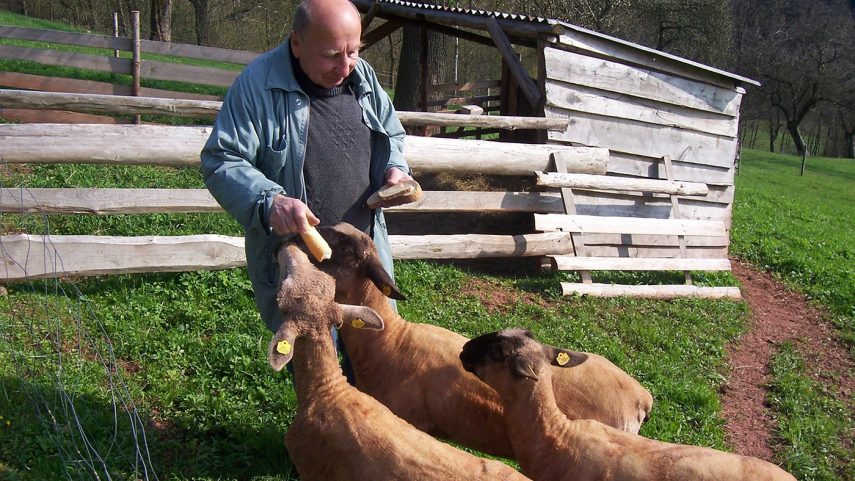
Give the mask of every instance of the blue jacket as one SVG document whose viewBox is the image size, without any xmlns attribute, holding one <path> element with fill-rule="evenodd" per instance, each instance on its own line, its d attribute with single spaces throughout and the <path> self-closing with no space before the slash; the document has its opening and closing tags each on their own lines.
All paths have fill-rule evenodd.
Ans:
<svg viewBox="0 0 855 481">
<path fill-rule="evenodd" d="M 273 198 L 280 193 L 307 201 L 303 173 L 303 165 L 309 119 L 309 98 L 296 81 L 290 57 L 290 42 L 286 40 L 282 45 L 262 55 L 247 66 L 228 91 L 209 138 L 201 153 L 201 165 L 206 185 L 219 204 L 245 228 L 247 266 L 259 311 L 268 328 L 275 331 L 282 322 L 275 300 L 278 269 L 272 253 L 281 238 L 274 234 L 267 221 Z M 404 130 L 395 112 L 389 97 L 381 87 L 373 69 L 361 58 L 355 69 L 355 88 L 365 124 L 371 129 L 372 155 L 370 167 L 371 190 L 376 192 L 385 182 L 385 173 L 388 168 L 396 167 L 409 174 L 409 168 L 403 157 Z M 373 237 L 384 265 L 392 274 L 392 259 L 387 230 L 382 210 L 378 208 L 374 213 Z"/>
</svg>

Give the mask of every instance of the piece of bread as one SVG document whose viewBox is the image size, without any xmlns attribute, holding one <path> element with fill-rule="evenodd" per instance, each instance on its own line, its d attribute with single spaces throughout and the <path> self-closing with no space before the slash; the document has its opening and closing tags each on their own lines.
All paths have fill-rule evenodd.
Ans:
<svg viewBox="0 0 855 481">
<path fill-rule="evenodd" d="M 371 196 L 367 201 L 368 207 L 372 209 L 389 207 L 412 203 L 423 199 L 423 193 L 419 184 L 414 180 L 408 178 L 390 186 L 385 186 Z"/>
<path fill-rule="evenodd" d="M 313 256 L 320 262 L 330 258 L 332 253 L 330 246 L 321 236 L 314 226 L 310 226 L 308 232 L 300 234 Z"/>
</svg>

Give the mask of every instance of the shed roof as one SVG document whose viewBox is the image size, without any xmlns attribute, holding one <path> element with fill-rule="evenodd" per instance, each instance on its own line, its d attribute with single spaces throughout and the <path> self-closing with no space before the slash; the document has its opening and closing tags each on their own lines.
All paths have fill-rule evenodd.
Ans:
<svg viewBox="0 0 855 481">
<path fill-rule="evenodd" d="M 636 51 L 653 59 L 662 58 L 733 80 L 737 83 L 746 83 L 759 86 L 757 81 L 707 65 L 578 26 L 559 20 L 500 12 L 461 8 L 399 0 L 350 0 L 362 11 L 376 9 L 377 15 L 383 18 L 401 18 L 422 21 L 450 26 L 460 26 L 482 30 L 487 30 L 487 18 L 495 17 L 503 30 L 520 37 L 538 37 L 544 35 L 552 35 L 559 36 L 570 32 L 594 38 L 624 48 Z"/>
</svg>

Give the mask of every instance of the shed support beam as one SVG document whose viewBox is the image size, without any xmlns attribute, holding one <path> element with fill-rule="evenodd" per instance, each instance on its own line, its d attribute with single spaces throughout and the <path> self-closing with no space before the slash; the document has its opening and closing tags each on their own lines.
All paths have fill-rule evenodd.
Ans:
<svg viewBox="0 0 855 481">
<path fill-rule="evenodd" d="M 516 80 L 530 104 L 536 108 L 540 104 L 542 96 L 536 84 L 522 64 L 512 46 L 508 38 L 499 25 L 495 17 L 488 17 L 487 25 L 492 38 L 508 66 L 511 73 Z"/>
<path fill-rule="evenodd" d="M 380 11 L 380 7 L 379 2 L 375 0 L 373 4 L 363 18 L 361 23 L 361 27 L 363 32 L 367 31 L 368 28 L 373 20 Z"/>
<path fill-rule="evenodd" d="M 363 45 L 362 49 L 366 50 L 371 46 L 401 28 L 403 24 L 399 22 L 391 21 L 387 21 L 368 33 L 363 33 L 362 38 Z"/>
</svg>

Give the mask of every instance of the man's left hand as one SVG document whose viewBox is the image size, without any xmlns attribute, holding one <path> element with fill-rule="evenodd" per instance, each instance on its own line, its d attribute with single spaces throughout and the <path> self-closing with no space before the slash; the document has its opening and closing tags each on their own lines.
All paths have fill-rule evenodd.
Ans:
<svg viewBox="0 0 855 481">
<path fill-rule="evenodd" d="M 398 168 L 393 167 L 386 170 L 385 174 L 386 178 L 386 185 L 389 186 L 394 185 L 403 180 L 408 179 L 412 180 L 412 177 Z"/>
</svg>

